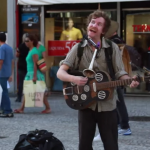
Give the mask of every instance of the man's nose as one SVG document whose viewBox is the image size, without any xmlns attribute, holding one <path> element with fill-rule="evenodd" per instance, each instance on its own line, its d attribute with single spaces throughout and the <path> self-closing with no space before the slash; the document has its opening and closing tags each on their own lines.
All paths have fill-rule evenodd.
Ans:
<svg viewBox="0 0 150 150">
<path fill-rule="evenodd" d="M 97 24 L 95 23 L 94 22 L 93 27 L 97 27 Z"/>
</svg>

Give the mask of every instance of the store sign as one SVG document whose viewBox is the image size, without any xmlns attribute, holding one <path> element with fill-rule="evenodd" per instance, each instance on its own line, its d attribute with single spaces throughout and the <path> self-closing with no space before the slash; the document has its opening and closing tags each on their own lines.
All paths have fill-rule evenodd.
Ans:
<svg viewBox="0 0 150 150">
<path fill-rule="evenodd" d="M 146 32 L 150 32 L 150 25 L 144 24 L 140 25 L 132 25 L 133 29 L 133 32 L 142 32 L 140 33 Z"/>
<path fill-rule="evenodd" d="M 54 40 L 56 41 L 48 41 L 48 55 L 51 56 L 66 56 L 67 54 L 75 44 L 81 42 L 79 41 L 60 41 Z"/>
<path fill-rule="evenodd" d="M 40 8 L 42 7 L 38 6 L 34 6 L 28 5 L 24 5 L 21 10 L 23 11 L 21 12 L 40 12 Z"/>
</svg>

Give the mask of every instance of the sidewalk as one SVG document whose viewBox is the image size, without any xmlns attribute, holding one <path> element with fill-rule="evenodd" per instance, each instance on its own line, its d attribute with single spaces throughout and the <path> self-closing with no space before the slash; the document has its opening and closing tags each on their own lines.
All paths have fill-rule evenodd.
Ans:
<svg viewBox="0 0 150 150">
<path fill-rule="evenodd" d="M 129 116 L 131 120 L 136 120 L 143 121 L 141 120 L 150 121 L 150 97 L 143 97 L 141 96 L 137 97 L 133 97 L 125 96 L 125 101 L 127 108 Z"/>
<path fill-rule="evenodd" d="M 77 111 L 69 108 L 66 104 L 62 94 L 52 94 L 49 98 L 49 102 L 51 106 L 52 112 L 51 114 L 39 114 L 45 108 L 26 108 L 24 114 L 15 114 L 14 118 L 0 118 L 1 126 L 0 131 L 0 150 L 12 150 L 17 142 L 20 134 L 26 134 L 28 131 L 38 129 L 45 129 L 49 131 L 54 133 L 54 135 L 62 141 L 65 147 L 65 150 L 78 150 L 78 121 L 77 117 L 78 113 Z M 119 136 L 119 150 L 150 150 L 150 121 L 132 121 L 131 119 L 130 123 L 132 134 L 131 136 Z M 150 99 L 147 97 L 126 97 L 126 101 L 128 110 L 130 117 L 150 117 Z M 102 141 L 93 143 L 93 150 L 104 150 Z M 17 108 L 22 104 L 14 102 L 16 98 L 11 98 L 12 105 L 13 109 Z M 97 129 L 96 134 L 99 133 Z M 6 137 L 2 139 L 1 137 Z"/>
</svg>

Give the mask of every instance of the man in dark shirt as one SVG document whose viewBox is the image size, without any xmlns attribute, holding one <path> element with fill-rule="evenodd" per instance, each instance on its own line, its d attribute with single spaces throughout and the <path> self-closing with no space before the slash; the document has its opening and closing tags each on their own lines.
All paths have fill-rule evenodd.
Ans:
<svg viewBox="0 0 150 150">
<path fill-rule="evenodd" d="M 16 57 L 18 57 L 18 70 L 19 82 L 17 96 L 16 102 L 21 102 L 23 89 L 23 83 L 25 76 L 27 72 L 26 56 L 28 55 L 29 49 L 25 44 L 24 41 L 26 36 L 25 35 L 27 34 L 24 34 L 23 37 L 23 43 L 21 44 L 20 45 L 16 53 Z"/>
</svg>

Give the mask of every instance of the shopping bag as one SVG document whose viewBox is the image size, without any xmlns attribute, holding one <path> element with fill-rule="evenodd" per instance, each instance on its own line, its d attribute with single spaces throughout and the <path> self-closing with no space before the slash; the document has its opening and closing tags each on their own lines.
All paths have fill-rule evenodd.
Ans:
<svg viewBox="0 0 150 150">
<path fill-rule="evenodd" d="M 43 101 L 46 88 L 46 85 L 44 81 L 36 81 L 35 88 L 35 107 L 43 107 Z"/>
<path fill-rule="evenodd" d="M 3 90 L 0 84 L 0 105 L 1 107 L 2 95 Z"/>
<path fill-rule="evenodd" d="M 24 88 L 23 88 L 25 99 L 25 107 L 43 107 L 43 102 L 44 94 L 46 87 L 46 85 L 44 81 L 36 81 L 36 83 L 32 83 L 34 82 L 31 80 L 25 80 L 24 83 Z"/>
</svg>

